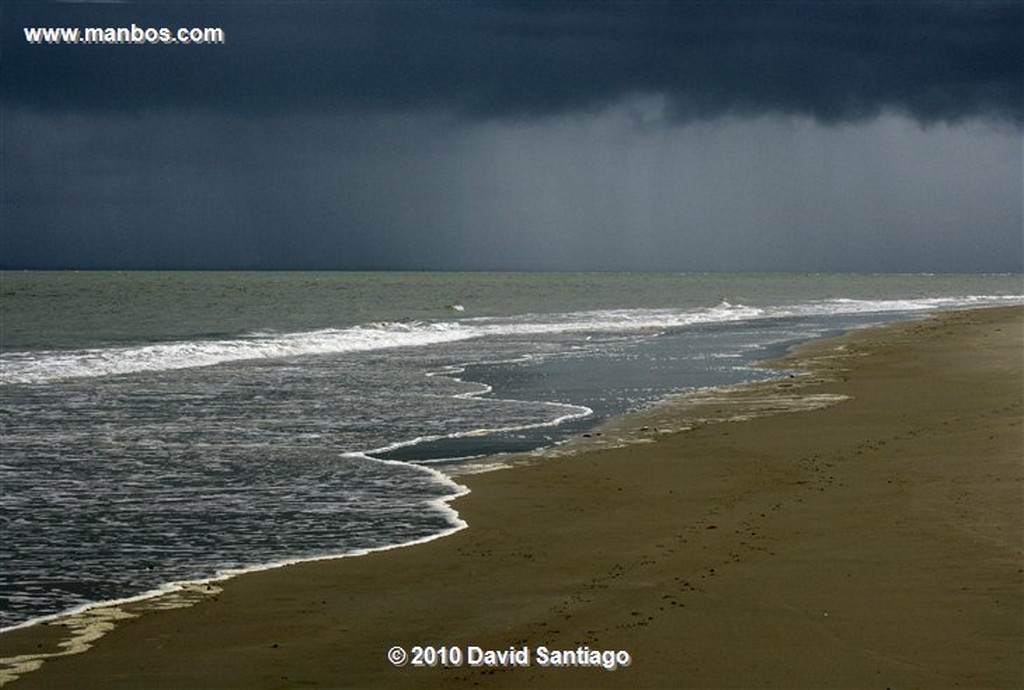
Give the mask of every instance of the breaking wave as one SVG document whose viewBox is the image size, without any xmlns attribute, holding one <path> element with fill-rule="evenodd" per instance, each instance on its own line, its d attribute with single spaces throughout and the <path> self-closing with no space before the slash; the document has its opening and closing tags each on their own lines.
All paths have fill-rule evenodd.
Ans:
<svg viewBox="0 0 1024 690">
<path fill-rule="evenodd" d="M 800 316 L 912 312 L 1021 302 L 1020 296 L 967 296 L 961 297 L 889 300 L 832 299 L 789 305 L 762 307 L 723 302 L 711 307 L 684 310 L 664 309 L 626 309 L 495 317 L 481 317 L 433 322 L 387 322 L 291 333 L 254 333 L 233 338 L 186 340 L 132 346 L 3 353 L 0 357 L 0 384 L 34 384 L 70 379 L 204 367 L 233 362 L 428 346 L 475 338 L 588 332 L 603 333 L 645 332 L 707 324 Z"/>
</svg>

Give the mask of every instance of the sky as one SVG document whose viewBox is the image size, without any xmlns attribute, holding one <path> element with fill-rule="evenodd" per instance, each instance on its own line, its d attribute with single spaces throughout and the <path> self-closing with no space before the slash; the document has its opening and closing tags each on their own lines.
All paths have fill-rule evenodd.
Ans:
<svg viewBox="0 0 1024 690">
<path fill-rule="evenodd" d="M 1024 272 L 1022 140 L 1024 125 L 1024 8 L 1013 2 L 578 2 L 49 2 L 6 0 L 0 11 L 0 144 L 0 268 L 213 269 L 907 272 Z M 224 30 L 222 44 L 34 45 L 26 40 L 25 27 L 216 28 Z"/>
</svg>

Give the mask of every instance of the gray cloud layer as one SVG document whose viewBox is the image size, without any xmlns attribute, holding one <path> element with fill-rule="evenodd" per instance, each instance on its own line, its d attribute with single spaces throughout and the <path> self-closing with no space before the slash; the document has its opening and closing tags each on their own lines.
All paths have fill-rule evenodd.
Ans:
<svg viewBox="0 0 1024 690">
<path fill-rule="evenodd" d="M 639 125 L 658 110 L 656 102 L 637 102 L 592 115 L 519 122 L 496 121 L 456 127 L 443 118 L 407 115 L 369 120 L 355 116 L 306 116 L 247 122 L 212 113 L 188 119 L 169 114 L 126 119 L 117 114 L 17 116 L 7 123 L 26 135 L 8 146 L 7 161 L 22 172 L 7 188 L 5 260 L 11 265 L 65 267 L 399 269 L 858 271 L 1018 271 L 1022 269 L 1019 137 L 984 125 L 922 127 L 897 116 L 840 128 L 779 118 L 735 119 L 673 127 Z"/>
</svg>

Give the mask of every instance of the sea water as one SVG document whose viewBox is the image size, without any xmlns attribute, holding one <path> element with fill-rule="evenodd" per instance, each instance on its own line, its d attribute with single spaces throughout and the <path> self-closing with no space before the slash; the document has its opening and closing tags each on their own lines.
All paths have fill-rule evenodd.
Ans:
<svg viewBox="0 0 1024 690">
<path fill-rule="evenodd" d="M 10 627 L 96 602 L 136 596 L 165 586 L 278 563 L 351 554 L 436 538 L 464 526 L 446 502 L 464 490 L 451 476 L 510 454 L 552 447 L 614 415 L 649 407 L 670 395 L 772 376 L 752 364 L 807 338 L 942 310 L 1023 302 L 1021 276 L 873 276 L 355 273 L 7 272 L 0 274 L 3 313 L 0 361 L 0 627 Z"/>
</svg>

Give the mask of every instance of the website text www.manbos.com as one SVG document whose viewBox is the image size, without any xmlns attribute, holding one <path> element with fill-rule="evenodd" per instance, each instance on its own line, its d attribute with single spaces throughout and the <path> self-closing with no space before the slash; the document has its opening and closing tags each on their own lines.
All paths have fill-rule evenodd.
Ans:
<svg viewBox="0 0 1024 690">
<path fill-rule="evenodd" d="M 127 27 L 23 27 L 26 43 L 37 45 L 153 45 L 207 45 L 224 44 L 226 39 L 223 27 L 185 27 L 174 29 L 163 27 L 140 27 L 133 23 Z"/>
</svg>

